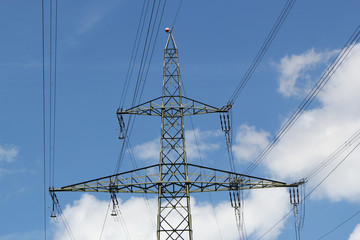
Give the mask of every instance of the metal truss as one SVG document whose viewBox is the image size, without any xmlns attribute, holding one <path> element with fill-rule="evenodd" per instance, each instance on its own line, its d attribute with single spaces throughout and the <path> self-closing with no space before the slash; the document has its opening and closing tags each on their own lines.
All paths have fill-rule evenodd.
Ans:
<svg viewBox="0 0 360 240">
<path fill-rule="evenodd" d="M 270 188 L 287 187 L 297 187 L 300 183 L 285 184 L 287 183 L 256 177 L 250 176 L 233 172 L 191 164 L 187 164 L 188 168 L 188 181 L 178 181 L 181 177 L 179 172 L 173 172 L 174 178 L 172 181 L 160 181 L 160 173 L 159 175 L 160 164 L 156 164 L 151 166 L 108 176 L 50 190 L 56 192 L 68 191 L 75 192 L 104 192 L 127 193 L 147 193 L 158 194 L 160 184 L 166 187 L 164 193 L 168 194 L 185 193 L 185 190 L 177 191 L 176 186 L 188 185 L 190 193 L 212 192 L 219 191 L 241 190 Z M 181 164 L 176 165 L 181 167 Z"/>
<path fill-rule="evenodd" d="M 69 191 L 74 192 L 109 192 L 115 206 L 116 193 L 147 193 L 158 194 L 157 233 L 157 239 L 193 239 L 190 203 L 190 193 L 195 193 L 221 191 L 226 191 L 283 187 L 297 187 L 298 183 L 290 184 L 252 176 L 195 165 L 187 162 L 185 143 L 184 116 L 212 113 L 224 113 L 230 110 L 231 105 L 217 108 L 186 97 L 182 96 L 181 91 L 180 75 L 178 59 L 178 51 L 173 36 L 170 30 L 164 53 L 163 82 L 163 96 L 125 110 L 118 108 L 117 113 L 121 131 L 119 139 L 125 138 L 123 132 L 125 125 L 123 115 L 130 114 L 156 116 L 161 116 L 161 143 L 159 164 L 95 179 L 50 190 L 52 197 L 57 192 Z"/>
<path fill-rule="evenodd" d="M 168 102 L 163 102 L 163 97 L 159 97 L 149 101 L 137 106 L 130 108 L 126 110 L 122 110 L 118 109 L 117 113 L 118 115 L 127 114 L 143 115 L 156 116 L 162 116 L 163 109 L 167 115 L 171 116 L 175 116 L 175 109 L 182 109 L 183 116 L 195 115 L 199 114 L 214 113 L 227 112 L 231 107 L 230 105 L 220 108 L 214 107 L 192 99 L 182 96 L 182 102 L 181 104 L 175 101 L 170 102 L 173 99 L 180 98 L 180 96 L 172 96 L 175 98 L 171 98 L 170 96 L 163 96 Z M 165 105 L 169 105 L 166 109 Z"/>
</svg>

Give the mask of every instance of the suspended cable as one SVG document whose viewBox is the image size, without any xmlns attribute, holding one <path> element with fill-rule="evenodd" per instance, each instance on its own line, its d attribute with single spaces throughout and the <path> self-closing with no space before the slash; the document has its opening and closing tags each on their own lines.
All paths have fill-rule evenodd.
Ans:
<svg viewBox="0 0 360 240">
<path fill-rule="evenodd" d="M 295 236 L 296 240 L 300 240 L 301 235 L 301 231 L 303 227 L 304 223 L 305 215 L 305 184 L 301 184 L 300 187 L 300 192 L 298 187 L 289 188 L 289 192 L 290 202 L 293 206 L 293 210 L 292 210 L 294 217 L 294 224 Z M 301 182 L 303 183 L 306 181 L 302 180 Z"/>
<path fill-rule="evenodd" d="M 245 226 L 244 213 L 244 198 L 243 191 L 239 189 L 239 185 L 235 184 L 233 189 L 230 188 L 229 195 L 231 206 L 234 210 L 236 221 L 237 228 L 240 240 L 247 240 L 247 235 Z M 235 163 L 232 150 L 232 138 L 233 134 L 232 121 L 232 114 L 231 109 L 226 113 L 220 115 L 220 122 L 222 130 L 225 134 L 225 142 L 227 150 L 230 166 L 232 172 L 236 172 Z"/>
<path fill-rule="evenodd" d="M 125 235 L 126 239 L 131 239 L 131 235 L 130 235 L 125 222 L 121 214 L 122 214 L 120 210 L 119 204 L 116 196 L 115 192 L 112 192 L 111 195 L 105 216 L 100 235 L 99 240 L 103 239 L 102 238 L 105 227 L 107 220 L 111 202 L 113 204 L 113 208 L 112 211 L 111 216 L 113 216 L 115 221 L 119 221 L 118 216 L 119 214 L 121 218 L 120 224 L 121 222 L 122 227 L 124 230 Z"/>
<path fill-rule="evenodd" d="M 254 72 L 269 48 L 279 30 L 283 24 L 288 15 L 296 0 L 288 0 L 277 19 L 270 32 L 262 45 L 247 71 L 246 72 L 239 84 L 235 90 L 227 104 L 231 106 L 232 106 L 242 91 Z"/>
<path fill-rule="evenodd" d="M 126 76 L 126 78 L 125 82 L 120 101 L 120 105 L 119 106 L 123 105 L 130 85 L 130 81 L 135 64 L 136 59 L 140 44 L 143 30 L 145 23 L 147 12 L 149 5 L 149 1 L 144 1 L 143 4 L 137 29 L 135 40 L 133 47 L 129 64 Z M 119 166 L 120 168 L 121 163 L 119 160 L 123 158 L 122 157 L 125 151 L 124 150 L 128 144 L 129 143 L 124 141 L 123 143 L 121 152 L 118 161 L 116 168 L 115 167 L 115 172 L 118 172 Z M 101 236 L 100 234 L 100 238 L 101 240 L 103 230 L 105 226 L 106 222 L 106 218 L 108 213 L 109 207 L 107 211 L 107 212 L 102 229 Z M 124 227 L 126 236 L 129 237 L 129 234 L 127 230 L 125 225 Z M 154 8 L 155 0 L 154 2 L 150 18 L 151 20 Z M 136 96 L 137 89 L 136 87 L 134 95 Z M 146 46 L 146 42 L 144 46 L 144 52 L 147 45 Z M 142 68 L 140 66 L 139 72 L 141 72 Z M 147 2 L 146 9 L 144 12 L 146 2 Z M 146 37 L 147 39 L 148 35 L 148 33 Z M 143 51 L 143 55 L 144 57 L 144 53 Z M 137 84 L 138 86 L 138 82 L 137 80 Z M 149 28 L 148 31 L 149 33 Z M 134 102 L 134 97 L 133 100 Z"/>
<path fill-rule="evenodd" d="M 129 63 L 128 69 L 126 75 L 125 81 L 120 100 L 119 107 L 123 106 L 125 101 L 129 86 L 131 77 L 135 63 L 137 55 L 137 53 L 141 38 L 142 34 L 142 30 L 140 31 L 140 26 L 143 19 L 145 4 L 146 2 L 149 3 L 149 1 L 143 1 L 143 4 L 137 29 L 136 35 L 133 47 L 131 54 L 131 57 Z M 146 16 L 145 14 L 144 20 L 145 21 Z M 145 12 L 146 14 L 147 10 L 146 8 Z M 142 26 L 144 26 L 144 22 L 143 22 Z M 147 6 L 148 8 L 148 3 Z M 140 32 L 140 36 L 139 35 Z"/>
<path fill-rule="evenodd" d="M 152 41 L 156 23 L 158 16 L 159 11 L 161 2 L 161 0 L 158 3 L 158 4 L 154 20 L 154 23 L 151 30 L 151 34 L 150 34 L 148 46 L 146 50 L 146 53 L 144 61 L 144 67 L 138 77 L 140 83 L 138 89 L 140 90 L 140 94 L 136 93 L 136 95 L 139 95 L 139 98 L 136 104 L 138 104 L 140 103 L 140 99 L 142 95 L 145 84 L 147 77 L 152 58 L 152 54 L 151 53 L 150 58 L 148 62 L 149 53 L 151 46 Z M 158 31 L 157 32 L 156 37 L 154 43 L 154 45 L 157 39 Z M 153 46 L 152 52 L 153 52 L 154 48 Z M 144 75 L 144 71 L 145 73 L 145 78 Z"/>
<path fill-rule="evenodd" d="M 358 143 L 340 162 L 319 182 L 302 200 L 298 203 L 302 203 L 306 199 L 322 184 L 335 170 L 346 160 L 347 160 L 350 155 L 359 147 L 360 143 Z M 292 210 L 286 214 L 277 222 L 268 230 L 262 235 L 258 238 L 258 240 L 261 239 L 271 231 L 287 217 L 292 211 Z"/>
<path fill-rule="evenodd" d="M 161 23 L 165 7 L 166 1 L 164 2 L 162 10 L 160 19 L 158 23 L 157 31 L 154 41 L 152 41 L 155 28 L 161 3 L 161 0 L 158 3 L 156 13 L 153 21 L 153 15 L 156 1 L 154 0 L 151 12 L 144 46 L 136 84 L 135 90 L 133 95 L 132 106 L 136 104 L 140 101 L 151 62 Z M 129 139 L 135 120 L 135 117 L 130 116 L 128 121 L 129 125 L 125 128 L 125 140 L 122 145 L 122 148 L 120 153 L 115 171 L 115 173 L 118 173 L 121 165 L 124 154 L 126 149 L 130 149 L 130 156 L 135 169 L 136 163 L 132 150 Z M 133 60 L 129 67 L 127 75 L 128 82 L 130 81 L 132 73 L 135 63 L 136 56 L 131 55 Z M 155 226 L 154 221 L 151 217 L 151 208 L 147 196 L 143 193 L 145 203 L 151 220 L 154 227 Z M 138 48 L 139 48 L 142 31 L 140 31 L 140 37 L 136 49 L 135 55 L 137 55 Z M 148 61 L 150 46 L 152 42 L 153 42 L 153 45 L 149 60 Z M 125 102 L 126 93 L 120 102 L 121 105 Z M 143 21 L 143 27 L 144 25 L 146 16 L 146 12 Z M 137 34 L 137 37 L 139 33 L 140 19 Z M 147 69 L 145 74 L 144 78 L 144 69 Z M 133 51 L 134 53 L 135 46 L 134 44 Z M 128 88 L 129 84 L 124 86 Z M 143 16 L 143 9 L 141 14 Z M 127 235 L 130 236 L 127 231 Z M 126 223 L 124 220 L 122 222 Z"/>
<path fill-rule="evenodd" d="M 49 92 L 49 130 L 48 134 L 49 134 L 48 138 L 49 140 L 48 151 L 49 157 L 48 155 L 49 161 L 49 185 L 51 185 L 51 181 L 52 179 L 51 175 L 52 171 L 52 120 L 52 103 L 53 105 L 52 98 L 52 64 L 53 66 L 52 59 L 52 45 L 53 41 L 52 36 L 53 14 L 52 16 L 53 9 L 52 4 L 53 0 L 50 0 L 49 9 L 50 18 L 49 23 L 50 21 L 49 41 Z"/>
<path fill-rule="evenodd" d="M 322 184 L 336 169 L 351 155 L 355 150 L 359 147 L 360 143 L 358 143 L 342 160 L 323 178 L 307 195 L 306 194 L 306 198 Z"/>
<path fill-rule="evenodd" d="M 55 0 L 55 9 L 54 11 L 53 0 L 50 0 L 50 9 L 49 7 L 50 15 L 50 20 L 49 43 L 49 57 L 50 55 L 49 62 L 49 133 L 48 131 L 49 137 L 49 152 L 48 150 L 49 158 L 49 185 L 54 187 L 55 159 L 55 140 L 56 118 L 56 90 L 57 68 L 57 24 L 58 4 L 57 0 Z M 53 17 L 53 12 L 55 13 L 55 17 Z M 55 24 L 53 21 L 54 18 Z"/>
<path fill-rule="evenodd" d="M 105 227 L 107 219 L 107 217 L 109 212 L 111 201 L 111 200 L 110 198 L 108 205 L 104 220 L 100 234 L 99 239 L 100 240 L 102 239 L 102 237 Z"/>
<path fill-rule="evenodd" d="M 56 100 L 57 72 L 57 46 L 58 18 L 58 0 L 55 0 L 55 26 L 54 53 L 54 79 L 53 88 L 54 94 L 53 99 L 54 97 L 53 106 L 53 121 L 52 138 L 53 136 L 52 145 L 53 143 L 52 150 L 52 171 L 51 176 L 52 174 L 52 179 L 51 186 L 54 186 L 55 172 L 55 144 L 56 118 Z"/>
<path fill-rule="evenodd" d="M 346 150 L 350 147 L 357 141 L 359 140 L 360 136 L 360 129 L 354 133 L 349 139 L 331 154 L 323 161 L 311 170 L 304 178 L 307 182 L 308 181 L 316 175 L 336 159 Z M 296 238 L 300 240 L 300 231 L 304 223 L 305 211 L 305 201 L 300 202 L 302 203 L 303 204 L 299 204 L 299 200 L 295 205 L 292 199 L 295 199 L 295 194 L 291 195 L 291 189 L 289 189 L 290 195 L 290 201 L 294 206 L 293 213 L 294 211 L 295 223 L 295 228 Z M 298 205 L 300 205 L 300 209 L 301 215 L 300 219 L 298 219 Z M 300 187 L 305 188 L 304 184 Z M 306 193 L 303 189 L 302 194 Z M 305 200 L 305 197 L 300 198 Z"/>
<path fill-rule="evenodd" d="M 131 236 L 129 232 L 125 221 L 120 210 L 119 203 L 115 191 L 111 192 L 110 193 L 111 198 L 110 200 L 112 204 L 112 211 L 111 215 L 114 219 L 114 221 L 119 222 L 121 223 L 126 239 L 130 239 L 131 240 Z"/>
<path fill-rule="evenodd" d="M 360 38 L 360 24 L 337 56 L 327 69 L 322 75 L 319 80 L 301 103 L 297 109 L 285 123 L 271 141 L 265 148 L 256 158 L 244 172 L 244 174 L 248 174 L 254 170 L 264 159 L 274 147 L 287 132 L 294 124 L 298 118 L 299 118 L 312 102 L 317 95 L 323 88 L 335 72 L 346 58 Z"/>
<path fill-rule="evenodd" d="M 73 233 L 64 214 L 63 213 L 62 209 L 58 200 L 55 194 L 54 193 L 51 195 L 53 202 L 53 211 L 59 213 L 56 215 L 52 215 L 52 216 L 54 219 L 58 217 L 56 216 L 59 216 L 64 225 L 65 229 L 69 236 L 71 240 L 75 240 L 74 234 Z"/>
<path fill-rule="evenodd" d="M 143 34 L 143 31 L 145 26 L 146 18 L 150 1 L 147 1 L 146 10 L 145 10 L 145 14 L 143 20 L 142 20 L 142 25 L 140 30 L 140 37 L 138 38 L 137 47 L 136 47 L 135 56 L 132 56 L 133 57 L 133 61 L 131 66 L 130 73 L 128 69 L 127 80 L 128 81 L 128 84 L 122 102 L 121 102 L 121 105 L 119 105 L 119 108 L 122 107 L 126 98 L 126 95 L 127 95 L 128 89 L 129 88 L 129 84 L 132 77 L 133 71 L 135 66 L 135 61 L 136 61 L 137 54 L 140 46 L 141 40 Z M 134 94 L 136 96 L 136 92 L 138 91 L 138 80 L 136 82 L 136 87 L 135 87 Z M 152 11 L 150 16 L 150 19 L 152 19 L 153 12 L 154 8 L 152 8 Z M 143 71 L 141 64 L 139 68 L 139 74 L 141 71 Z M 146 48 L 147 44 L 144 44 L 144 48 Z M 142 56 L 144 56 L 145 49 L 143 52 Z M 148 34 L 146 35 L 146 39 L 148 38 Z M 143 57 L 142 57 L 141 61 L 143 61 Z M 139 79 L 139 75 L 138 75 L 137 79 Z M 134 103 L 132 103 L 132 107 L 134 105 Z M 149 32 L 149 29 L 146 31 Z M 123 93 L 125 88 L 123 89 Z M 134 97 L 133 97 L 133 101 L 134 101 Z M 145 3 L 145 0 L 144 3 Z M 155 1 L 154 1 L 155 4 Z M 135 42 L 136 43 L 136 41 Z"/>
<path fill-rule="evenodd" d="M 171 31 L 173 31 L 175 26 L 175 25 L 179 12 L 180 9 L 182 4 L 182 0 L 180 0 L 177 10 L 175 16 L 171 29 Z"/>
<path fill-rule="evenodd" d="M 56 118 L 56 90 L 57 68 L 57 22 L 58 4 L 57 0 L 55 0 L 55 8 L 53 4 L 53 0 L 50 0 L 49 9 L 49 66 L 49 76 L 48 74 L 49 79 L 48 98 L 49 96 L 48 113 L 49 128 L 48 131 L 48 142 L 49 174 L 49 185 L 52 186 L 54 185 L 55 161 L 55 140 Z M 54 11 L 55 16 L 56 17 L 52 16 Z"/>
<path fill-rule="evenodd" d="M 154 228 L 156 228 L 156 225 L 154 220 L 152 216 L 153 216 L 152 213 L 153 212 L 151 207 L 149 201 L 147 194 L 143 193 L 142 194 L 148 213 L 148 215 Z M 129 140 L 128 144 L 129 152 L 130 152 L 130 156 L 132 163 L 134 169 L 138 169 L 138 165 L 137 165 L 133 150 Z"/>
<path fill-rule="evenodd" d="M 159 31 L 160 26 L 162 19 L 164 11 L 166 5 L 166 1 L 164 1 L 164 2 L 159 22 L 158 21 L 157 33 L 153 45 L 150 58 L 144 80 L 140 90 L 139 92 L 140 84 L 137 83 L 134 93 L 132 104 L 132 106 L 134 106 L 140 102 L 143 92 L 148 73 L 149 68 L 152 58 Z M 124 131 L 125 138 L 123 142 L 122 146 L 117 163 L 115 170 L 115 173 L 118 173 L 126 150 L 128 147 L 128 140 L 127 140 L 131 134 L 135 121 L 136 116 L 130 115 L 128 120 L 128 124 Z M 138 77 L 138 81 L 136 82 L 139 82 L 139 76 L 142 75 L 141 70 L 144 71 L 144 67 L 140 67 L 139 70 Z M 149 32 L 150 24 L 147 32 Z M 154 24 L 156 23 L 156 19 L 155 18 Z M 139 96 L 135 93 L 139 93 L 140 92 Z M 146 50 L 145 46 L 144 48 L 144 52 Z M 143 51 L 143 55 L 144 57 L 144 53 Z M 161 0 L 159 3 L 160 4 Z"/>
<path fill-rule="evenodd" d="M 196 147 L 199 157 L 201 165 L 202 166 L 204 166 L 202 155 L 200 151 L 199 143 L 198 142 L 192 117 L 190 114 L 190 120 L 192 128 L 194 134 L 194 138 Z M 215 219 L 219 235 L 219 236 L 221 240 L 223 239 L 221 233 L 219 224 L 213 201 L 213 200 L 211 192 L 208 192 L 210 201 Z M 184 83 L 183 83 L 181 75 L 179 76 L 182 87 L 183 93 L 184 91 L 184 95 L 186 98 L 186 93 Z"/>
<path fill-rule="evenodd" d="M 137 102 L 138 92 L 139 91 L 141 78 L 144 66 L 145 65 L 144 60 L 146 60 L 147 54 L 145 53 L 147 53 L 146 49 L 148 48 L 149 35 L 151 27 L 151 24 L 153 20 L 153 16 L 156 0 L 153 1 L 153 3 L 150 18 L 147 30 L 144 46 L 142 53 L 139 70 L 134 93 L 133 95 L 133 99 L 132 104 L 131 106 L 135 106 L 136 102 Z"/>
<path fill-rule="evenodd" d="M 54 187 L 55 163 L 55 146 L 56 114 L 56 94 L 57 72 L 57 50 L 58 28 L 58 1 L 55 0 L 55 7 L 53 4 L 53 0 L 50 0 L 49 9 L 49 66 L 49 111 L 48 116 L 49 124 L 48 135 L 49 147 L 48 151 L 49 163 L 49 185 Z M 44 139 L 44 195 L 47 190 L 45 177 L 46 173 L 45 167 L 46 163 L 46 94 L 45 85 L 46 87 L 45 68 L 45 5 L 43 0 L 42 3 L 42 17 L 43 59 L 43 103 Z M 69 225 L 63 213 L 57 198 L 55 194 L 51 194 L 53 201 L 53 211 L 50 217 L 56 217 L 55 212 L 58 212 L 61 219 L 71 240 L 76 240 Z M 45 225 L 46 223 L 46 209 L 45 211 Z M 46 196 L 43 197 L 46 201 Z M 45 240 L 46 238 L 46 231 L 45 233 Z M 55 18 L 53 15 L 54 12 Z"/>
<path fill-rule="evenodd" d="M 155 39 L 153 43 L 152 49 L 146 70 L 146 73 L 144 78 L 144 82 L 141 88 L 141 91 L 139 99 L 137 104 L 141 103 L 140 102 L 141 97 L 143 93 L 145 85 L 148 75 L 149 70 L 152 60 L 153 55 L 155 48 L 158 37 L 159 32 L 163 16 L 166 4 L 166 0 L 163 5 L 161 14 L 160 19 L 158 23 L 158 26 L 156 32 Z M 159 2 L 158 8 L 156 14 L 156 18 L 157 18 L 158 13 L 161 0 Z M 153 35 L 153 33 L 154 29 L 153 28 L 151 36 Z M 154 23 L 155 25 L 156 21 L 155 19 L 155 23 Z"/>
<path fill-rule="evenodd" d="M 135 64 L 135 62 L 140 44 L 141 37 L 143 32 L 143 29 L 145 24 L 147 12 L 148 11 L 149 1 L 144 1 L 144 4 L 147 2 L 144 18 L 142 20 L 143 13 L 143 9 L 142 11 L 139 23 L 135 41 L 131 58 L 129 66 L 126 77 L 126 81 L 124 86 L 123 91 L 122 97 L 120 101 L 119 109 L 123 106 L 125 99 L 127 95 L 130 81 Z M 114 173 L 118 172 L 121 165 L 122 161 L 127 145 L 126 138 L 129 127 L 131 123 L 132 116 L 129 117 L 128 126 L 127 125 L 125 129 L 124 132 L 125 137 L 125 141 L 123 141 L 120 153 L 117 162 Z M 140 22 L 142 22 L 142 26 L 140 31 L 140 35 L 136 48 L 135 57 L 133 54 L 136 42 L 138 35 L 140 24 Z M 144 9 L 144 5 L 143 6 Z"/>
<path fill-rule="evenodd" d="M 42 103 L 43 107 L 42 108 L 43 140 L 43 214 L 44 239 L 46 240 L 47 238 L 47 215 L 46 198 L 47 194 L 46 179 L 46 129 L 46 117 L 45 113 L 46 109 L 45 102 L 45 23 L 44 4 L 44 0 L 42 0 L 41 10 L 42 18 L 42 96 L 43 94 Z"/>
<path fill-rule="evenodd" d="M 234 208 L 239 237 L 240 240 L 246 240 L 247 236 L 244 218 L 244 198 L 243 191 L 239 190 L 234 190 L 229 192 L 230 196 L 231 206 Z M 226 144 L 228 151 L 230 166 L 232 172 L 236 172 L 234 160 L 232 153 L 232 115 L 230 109 L 230 113 L 225 117 L 220 115 L 220 119 L 222 126 L 222 130 L 226 132 Z M 193 121 L 190 114 L 190 119 L 194 135 L 194 137 L 201 164 L 201 166 L 204 166 L 198 142 Z M 215 218 L 218 229 L 219 234 L 221 240 L 222 238 L 220 228 L 218 223 L 217 216 L 215 210 L 211 193 L 209 191 L 209 196 Z M 186 95 L 185 87 L 180 74 L 180 79 L 184 96 Z"/>
<path fill-rule="evenodd" d="M 131 236 L 127 228 L 126 223 L 126 222 L 123 217 L 121 213 L 118 205 L 117 204 L 119 215 L 120 215 L 120 219 L 121 223 L 124 227 L 124 231 L 126 238 L 126 239 L 130 239 L 131 240 Z"/>
<path fill-rule="evenodd" d="M 320 240 L 331 234 L 333 232 L 342 226 L 353 218 L 359 214 L 360 214 L 360 210 L 359 209 L 356 213 L 351 216 L 335 227 L 322 236 L 323 237 L 318 238 L 318 240 Z"/>
<path fill-rule="evenodd" d="M 305 179 L 309 180 L 319 173 L 321 171 L 337 158 L 340 155 L 346 150 L 350 147 L 357 141 L 360 139 L 360 129 L 354 133 L 348 140 L 337 149 L 328 157 L 314 168 L 305 176 Z"/>
</svg>

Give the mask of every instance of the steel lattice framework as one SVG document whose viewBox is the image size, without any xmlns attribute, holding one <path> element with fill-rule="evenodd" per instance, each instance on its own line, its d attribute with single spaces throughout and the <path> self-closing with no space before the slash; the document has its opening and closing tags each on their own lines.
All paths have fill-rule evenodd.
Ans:
<svg viewBox="0 0 360 240">
<path fill-rule="evenodd" d="M 75 192 L 107 192 L 111 194 L 120 193 L 147 193 L 158 194 L 157 233 L 157 239 L 193 239 L 190 203 L 190 193 L 252 189 L 286 187 L 298 187 L 298 183 L 290 184 L 241 174 L 187 163 L 185 143 L 184 116 L 211 113 L 226 113 L 232 106 L 227 106 L 220 108 L 214 107 L 186 97 L 182 96 L 178 58 L 178 51 L 173 36 L 170 30 L 164 53 L 163 84 L 162 96 L 126 110 L 117 110 L 118 119 L 123 119 L 122 115 L 128 114 L 161 116 L 161 137 L 160 160 L 159 164 L 83 182 L 50 190 L 53 197 L 56 192 L 70 191 Z"/>
</svg>

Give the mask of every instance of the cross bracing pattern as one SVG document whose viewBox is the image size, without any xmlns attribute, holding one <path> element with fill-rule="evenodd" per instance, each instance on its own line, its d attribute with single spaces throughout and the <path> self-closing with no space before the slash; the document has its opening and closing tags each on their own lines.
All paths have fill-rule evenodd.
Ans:
<svg viewBox="0 0 360 240">
<path fill-rule="evenodd" d="M 171 181 L 159 181 L 159 175 L 158 171 L 161 165 L 157 164 L 143 168 L 108 176 L 101 178 L 66 186 L 53 190 L 56 191 L 92 192 L 106 192 L 127 193 L 158 193 L 159 185 L 168 186 L 187 184 L 189 187 L 189 192 L 194 193 L 216 191 L 243 190 L 248 189 L 256 189 L 280 187 L 294 187 L 298 186 L 298 183 L 288 184 L 267 179 L 254 177 L 232 172 L 190 164 L 187 164 L 188 174 L 188 181 L 181 181 L 180 173 L 172 172 L 173 178 Z M 168 192 L 173 193 L 177 192 L 167 187 Z M 163 164 L 164 168 L 168 164 Z M 178 164 L 176 165 L 180 166 L 183 164 Z"/>
<path fill-rule="evenodd" d="M 222 191 L 237 191 L 245 189 L 255 189 L 285 187 L 298 187 L 300 183 L 287 184 L 282 182 L 211 168 L 191 164 L 187 162 L 185 143 L 184 116 L 211 113 L 226 113 L 231 109 L 231 105 L 217 108 L 183 96 L 181 92 L 180 73 L 178 59 L 178 51 L 173 36 L 170 30 L 164 53 L 163 86 L 162 96 L 126 110 L 118 109 L 117 114 L 121 128 L 124 128 L 123 115 L 128 114 L 161 116 L 160 164 L 108 176 L 58 188 L 51 188 L 52 199 L 57 199 L 55 193 L 67 191 L 76 192 L 109 192 L 114 202 L 115 193 L 147 193 L 158 194 L 157 235 L 157 239 L 193 239 L 193 235 L 190 204 L 190 193 Z"/>
</svg>

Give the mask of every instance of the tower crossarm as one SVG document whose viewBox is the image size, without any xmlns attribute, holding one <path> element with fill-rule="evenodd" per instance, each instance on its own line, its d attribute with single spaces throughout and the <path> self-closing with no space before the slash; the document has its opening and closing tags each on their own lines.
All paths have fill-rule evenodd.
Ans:
<svg viewBox="0 0 360 240">
<path fill-rule="evenodd" d="M 128 193 L 150 193 L 157 194 L 158 192 L 159 185 L 166 186 L 166 192 L 170 194 L 173 185 L 175 190 L 177 185 L 185 184 L 189 186 L 189 191 L 193 193 L 202 192 L 227 191 L 233 190 L 250 189 L 277 188 L 278 187 L 296 187 L 300 183 L 286 184 L 287 183 L 272 180 L 245 175 L 233 172 L 200 166 L 192 164 L 188 164 L 188 180 L 178 181 L 175 179 L 180 179 L 180 173 L 176 172 L 172 173 L 165 173 L 174 175 L 174 180 L 168 181 L 159 181 L 159 164 L 142 168 L 87 181 L 54 189 L 50 189 L 51 192 L 69 191 L 74 192 L 105 192 Z"/>
<path fill-rule="evenodd" d="M 246 175 L 234 172 L 226 171 L 192 164 L 188 164 L 189 174 L 190 190 L 192 193 L 201 192 L 227 191 L 234 190 L 257 189 L 270 188 L 287 187 L 291 187 L 298 186 L 298 183 L 288 184 L 283 182 L 262 178 Z"/>
<path fill-rule="evenodd" d="M 178 109 L 182 109 L 183 116 L 192 115 L 211 113 L 227 112 L 231 107 L 231 105 L 227 105 L 223 107 L 219 108 L 185 97 L 181 96 L 166 96 L 162 97 L 159 97 L 141 104 L 125 110 L 119 109 L 117 111 L 117 115 L 129 114 L 142 115 L 158 116 L 162 116 L 162 109 L 168 116 L 175 116 L 179 113 Z M 177 100 L 181 97 L 182 100 L 181 103 Z"/>
<path fill-rule="evenodd" d="M 157 193 L 159 178 L 159 164 L 142 168 L 112 175 L 107 176 L 74 184 L 54 189 L 50 189 L 50 192 L 62 192 L 66 191 L 75 192 L 105 192 L 128 193 Z"/>
</svg>

